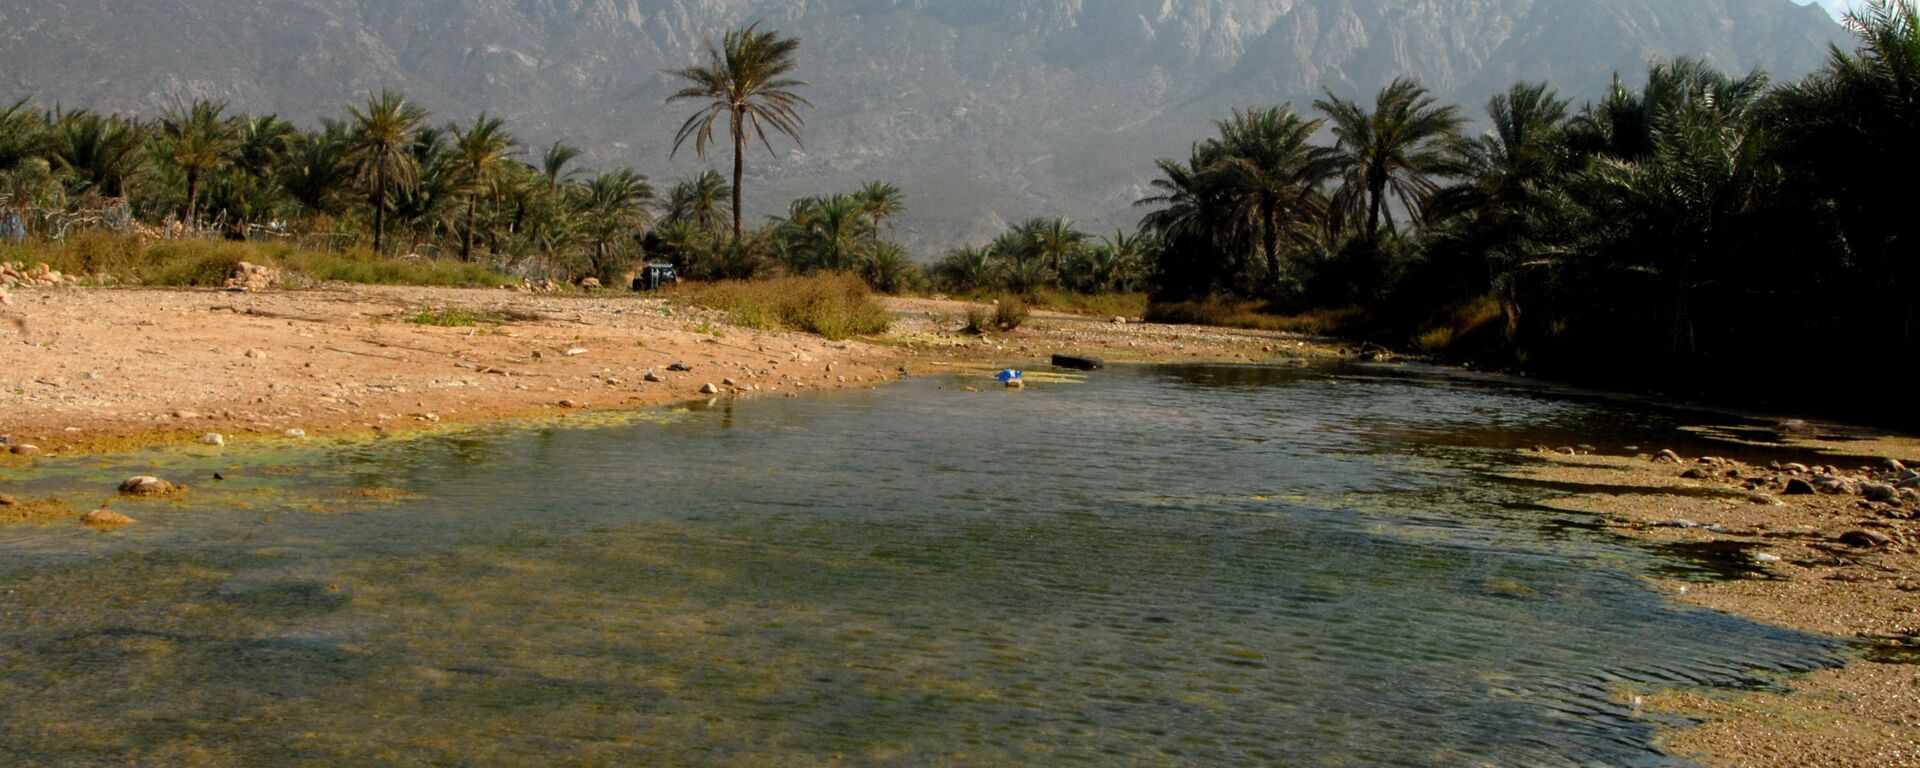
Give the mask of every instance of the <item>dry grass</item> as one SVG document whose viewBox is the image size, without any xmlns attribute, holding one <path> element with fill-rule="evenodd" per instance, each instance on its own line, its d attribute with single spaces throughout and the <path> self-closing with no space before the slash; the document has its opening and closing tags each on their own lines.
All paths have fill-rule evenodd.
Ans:
<svg viewBox="0 0 1920 768">
<path fill-rule="evenodd" d="M 1269 313 L 1264 302 L 1215 297 L 1204 300 L 1150 304 L 1144 318 L 1151 322 L 1241 328 L 1325 336 L 1347 332 L 1366 322 L 1367 314 L 1359 308 L 1323 309 L 1288 315 Z"/>
<path fill-rule="evenodd" d="M 60 272 L 124 284 L 182 287 L 219 287 L 241 261 L 278 269 L 289 282 L 342 282 L 367 284 L 494 287 L 516 283 L 514 279 L 476 264 L 451 261 L 384 258 L 362 248 L 343 252 L 299 249 L 291 245 L 199 240 L 152 240 L 103 232 L 81 232 L 64 242 L 0 246 L 0 260 L 32 264 L 43 263 Z"/>
<path fill-rule="evenodd" d="M 1491 297 L 1484 297 L 1455 308 L 1439 321 L 1414 336 L 1414 345 L 1419 352 L 1430 354 L 1447 351 L 1459 341 L 1484 331 L 1502 320 L 1503 314 L 1499 302 Z"/>
<path fill-rule="evenodd" d="M 1141 318 L 1146 314 L 1149 306 L 1148 297 L 1143 293 L 1080 294 L 1048 289 L 1042 289 L 1030 297 L 1030 303 L 1036 308 L 1069 313 L 1105 317 Z"/>
<path fill-rule="evenodd" d="M 996 303 L 993 315 L 993 323 L 999 330 L 1006 332 L 1015 330 L 1022 326 L 1030 316 L 1030 311 L 1025 301 L 1021 297 L 1013 295 L 1004 295 Z"/>
<path fill-rule="evenodd" d="M 871 290 L 859 276 L 847 274 L 825 274 L 801 277 L 787 277 L 758 281 L 733 281 L 685 286 L 673 292 L 680 301 L 727 312 L 733 323 L 745 327 L 766 330 L 782 329 L 803 331 L 834 340 L 884 332 L 890 324 L 891 316 L 875 299 Z"/>
</svg>

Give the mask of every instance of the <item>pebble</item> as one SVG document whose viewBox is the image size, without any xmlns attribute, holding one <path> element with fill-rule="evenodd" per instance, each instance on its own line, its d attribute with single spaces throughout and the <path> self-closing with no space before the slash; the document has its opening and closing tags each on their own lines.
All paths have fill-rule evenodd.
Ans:
<svg viewBox="0 0 1920 768">
<path fill-rule="evenodd" d="M 1786 484 L 1784 492 L 1785 495 L 1814 495 L 1816 491 L 1813 485 L 1804 480 L 1797 478 L 1788 480 Z"/>
<path fill-rule="evenodd" d="M 1865 498 L 1871 501 L 1889 501 L 1899 498 L 1898 489 L 1891 485 L 1880 483 L 1867 482 L 1859 484 L 1860 494 Z"/>
<path fill-rule="evenodd" d="M 265 351 L 253 348 L 249 348 L 244 352 L 244 356 L 251 359 L 262 360 L 267 359 L 268 355 Z"/>
<path fill-rule="evenodd" d="M 0 506 L 14 506 L 18 505 L 18 501 L 14 497 L 0 493 Z"/>
<path fill-rule="evenodd" d="M 663 383 L 666 379 L 653 371 L 648 371 L 643 375 L 643 380 L 650 383 Z"/>
<path fill-rule="evenodd" d="M 707 383 L 701 389 L 699 393 L 709 395 L 714 395 L 720 392 L 719 388 L 715 384 Z"/>
<path fill-rule="evenodd" d="M 208 433 L 198 440 L 201 444 L 213 446 L 225 446 L 225 437 L 218 433 Z"/>
<path fill-rule="evenodd" d="M 303 429 L 297 428 L 293 428 L 285 431 L 284 436 L 291 438 L 302 438 L 306 437 L 306 433 Z"/>
<path fill-rule="evenodd" d="M 1681 457 L 1676 453 L 1670 449 L 1666 449 L 1659 452 L 1653 457 L 1653 461 L 1660 463 L 1681 463 Z"/>
<path fill-rule="evenodd" d="M 1764 563 L 1775 563 L 1783 561 L 1779 556 L 1767 553 L 1756 553 L 1751 556 L 1754 561 Z"/>
<path fill-rule="evenodd" d="M 16 444 L 8 448 L 8 452 L 14 455 L 25 457 L 34 457 L 39 455 L 43 452 L 38 446 L 27 444 Z"/>
</svg>

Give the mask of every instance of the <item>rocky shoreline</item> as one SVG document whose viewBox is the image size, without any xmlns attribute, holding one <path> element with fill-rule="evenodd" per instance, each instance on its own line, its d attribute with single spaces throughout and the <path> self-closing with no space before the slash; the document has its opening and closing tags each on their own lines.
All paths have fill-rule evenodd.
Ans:
<svg viewBox="0 0 1920 768">
<path fill-rule="evenodd" d="M 1716 766 L 1847 766 L 1920 764 L 1920 647 L 1920 473 L 1907 467 L 1920 453 L 1920 442 L 1888 437 L 1837 449 L 1788 424 L 1778 445 L 1730 445 L 1744 453 L 1782 451 L 1808 457 L 1808 461 L 1745 461 L 1713 456 L 1684 457 L 1672 451 L 1626 456 L 1600 456 L 1576 450 L 1534 449 L 1535 462 L 1517 477 L 1607 489 L 1543 502 L 1548 507 L 1600 516 L 1614 532 L 1636 539 L 1722 553 L 1741 577 L 1725 580 L 1661 579 L 1656 586 L 1677 601 L 1835 638 L 1852 648 L 1848 665 L 1782 681 L 1792 694 L 1672 690 L 1647 698 L 1647 706 L 1695 720 L 1700 726 L 1668 732 L 1663 739 L 1668 749 Z"/>
</svg>

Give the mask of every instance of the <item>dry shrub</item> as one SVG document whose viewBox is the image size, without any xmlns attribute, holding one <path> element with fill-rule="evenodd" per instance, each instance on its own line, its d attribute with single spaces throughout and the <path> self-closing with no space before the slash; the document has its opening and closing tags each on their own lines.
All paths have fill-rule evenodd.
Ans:
<svg viewBox="0 0 1920 768">
<path fill-rule="evenodd" d="M 1367 321 L 1367 314 L 1359 308 L 1319 309 L 1293 314 L 1271 314 L 1264 303 L 1252 300 L 1212 297 L 1204 300 L 1154 303 L 1148 307 L 1145 317 L 1150 322 L 1241 328 L 1316 335 L 1335 335 L 1362 325 Z"/>
<path fill-rule="evenodd" d="M 1030 311 L 1024 299 L 1015 295 L 1003 295 L 997 302 L 993 316 L 993 325 L 1003 332 L 1014 330 L 1022 326 L 1030 316 Z"/>
<path fill-rule="evenodd" d="M 890 324 L 890 314 L 874 300 L 872 291 L 860 277 L 851 274 L 835 273 L 757 281 L 731 281 L 701 285 L 690 285 L 674 293 L 686 302 L 727 312 L 735 325 L 765 330 L 790 329 L 811 333 L 835 340 L 884 332 Z"/>
</svg>

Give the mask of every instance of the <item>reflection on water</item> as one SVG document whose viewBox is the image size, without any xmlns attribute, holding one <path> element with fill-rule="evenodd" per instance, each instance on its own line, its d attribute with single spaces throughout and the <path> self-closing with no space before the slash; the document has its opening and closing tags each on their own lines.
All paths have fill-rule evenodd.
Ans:
<svg viewBox="0 0 1920 768">
<path fill-rule="evenodd" d="M 1613 541 L 1584 518 L 1529 504 L 1539 490 L 1490 478 L 1512 455 L 1484 436 L 1511 433 L 1542 442 L 1663 438 L 1674 416 L 1483 382 L 1341 370 L 1121 367 L 1077 385 L 1040 385 L 1024 393 L 963 394 L 953 381 L 921 380 L 870 393 L 739 405 L 601 428 L 488 430 L 342 448 L 168 455 L 169 472 L 232 477 L 177 504 L 127 505 L 142 524 L 105 537 L 64 527 L 0 527 L 0 752 L 27 764 L 362 764 L 366 763 L 760 765 L 1672 765 L 1632 710 L 1631 693 L 1665 685 L 1767 686 L 1770 673 L 1831 662 L 1823 641 L 1667 603 L 1639 581 L 1680 559 Z M 150 460 L 54 465 L 27 489 L 96 487 Z M 409 491 L 395 502 L 338 494 L 353 487 Z"/>
</svg>

